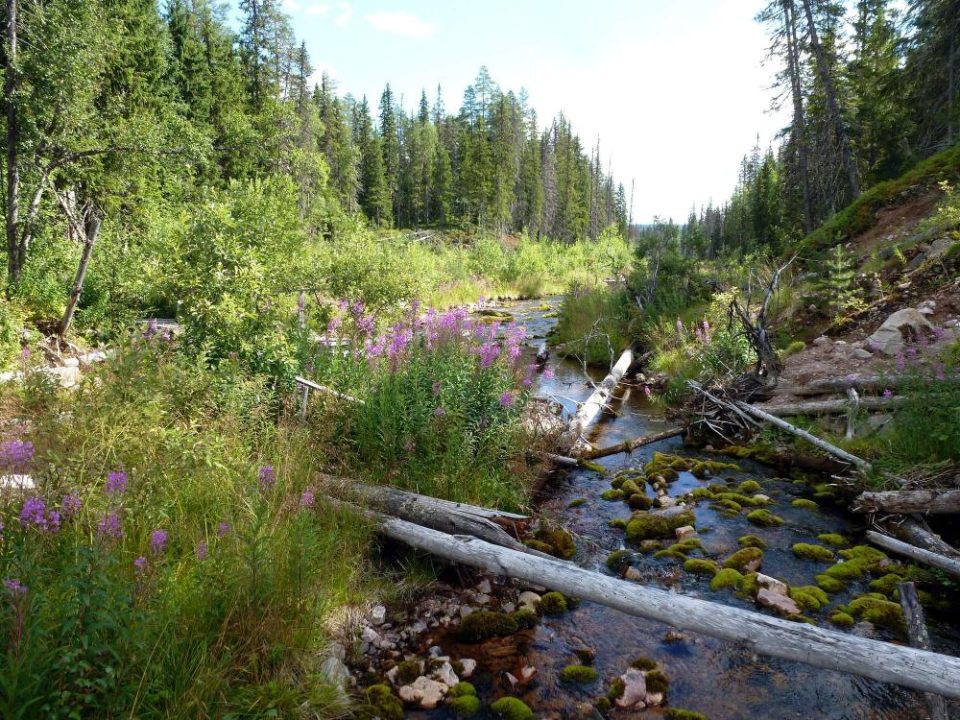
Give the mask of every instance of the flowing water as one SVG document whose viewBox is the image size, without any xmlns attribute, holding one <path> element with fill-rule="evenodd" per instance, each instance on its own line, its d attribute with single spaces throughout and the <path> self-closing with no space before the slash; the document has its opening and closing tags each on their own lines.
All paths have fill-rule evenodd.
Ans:
<svg viewBox="0 0 960 720">
<path fill-rule="evenodd" d="M 542 718 L 575 718 L 584 716 L 578 706 L 606 693 L 609 683 L 641 656 L 656 660 L 669 678 L 668 706 L 700 711 L 712 720 L 759 718 L 828 718 L 834 720 L 886 720 L 927 717 L 921 695 L 891 685 L 755 654 L 745 647 L 684 631 L 681 639 L 668 637 L 669 627 L 587 602 L 560 616 L 545 618 L 519 650 L 521 661 L 538 669 L 537 678 L 522 691 L 513 691 Z M 738 461 L 741 471 L 724 473 L 722 478 L 755 479 L 774 503 L 768 507 L 787 521 L 779 528 L 757 528 L 746 520 L 747 511 L 734 515 L 720 513 L 705 501 L 695 507 L 696 527 L 703 544 L 702 556 L 720 560 L 739 548 L 737 538 L 748 533 L 761 537 L 766 544 L 761 571 L 795 585 L 813 585 L 815 575 L 831 564 L 796 558 L 790 548 L 796 542 L 815 542 L 819 533 L 843 533 L 856 544 L 863 530 L 838 509 L 810 510 L 791 506 L 791 500 L 813 493 L 807 485 L 775 476 L 771 469 L 749 461 Z M 623 547 L 624 531 L 608 525 L 614 518 L 629 518 L 631 512 L 625 503 L 603 501 L 600 494 L 610 488 L 610 478 L 619 469 L 641 467 L 657 451 L 704 458 L 683 448 L 679 438 L 601 460 L 609 475 L 576 469 L 551 481 L 538 504 L 539 511 L 576 535 L 578 551 L 573 561 L 582 567 L 609 574 L 605 561 L 609 553 Z M 654 558 L 648 554 L 633 560 L 645 584 L 713 602 L 766 612 L 731 590 L 710 591 L 709 579 L 687 573 L 676 560 Z M 614 416 L 603 419 L 590 439 L 599 447 L 666 429 L 667 425 L 637 386 L 623 391 Z M 592 392 L 580 364 L 552 358 L 553 379 L 541 377 L 537 394 L 558 400 L 569 413 Z M 528 330 L 528 344 L 535 349 L 555 323 L 540 301 L 517 303 L 507 308 Z M 600 679 L 591 685 L 573 686 L 559 681 L 561 669 L 577 662 L 576 649 L 592 648 Z M 935 651 L 960 655 L 960 636 L 957 626 L 935 616 L 928 618 Z M 833 627 L 827 620 L 829 609 L 867 591 L 865 584 L 853 584 L 847 591 L 831 596 L 831 606 L 811 615 L 820 626 Z M 673 497 L 720 479 L 700 480 L 685 471 L 668 489 Z M 501 681 L 481 669 L 475 681 L 484 700 L 505 690 Z M 610 717 L 662 718 L 663 708 L 643 710 L 612 710 Z M 441 709 L 409 717 L 453 717 Z M 897 639 L 881 628 L 873 633 L 883 639 Z M 597 381 L 604 374 L 591 372 Z"/>
</svg>

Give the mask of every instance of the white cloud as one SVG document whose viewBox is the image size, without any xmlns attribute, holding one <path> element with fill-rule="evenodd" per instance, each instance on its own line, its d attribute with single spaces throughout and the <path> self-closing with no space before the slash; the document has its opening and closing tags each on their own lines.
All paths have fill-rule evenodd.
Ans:
<svg viewBox="0 0 960 720">
<path fill-rule="evenodd" d="M 424 20 L 410 13 L 399 11 L 379 11 L 365 15 L 366 20 L 378 30 L 388 33 L 413 38 L 424 38 L 432 36 L 436 28 L 434 24 Z"/>
<path fill-rule="evenodd" d="M 333 23 L 338 27 L 343 27 L 347 25 L 351 19 L 353 14 L 353 9 L 351 4 L 347 2 L 341 2 L 337 4 L 337 15 Z"/>
<path fill-rule="evenodd" d="M 314 70 L 307 80 L 308 86 L 311 90 L 316 85 L 320 85 L 324 73 L 326 73 L 331 80 L 338 81 L 340 78 L 338 71 L 332 64 L 324 61 L 313 61 Z"/>
<path fill-rule="evenodd" d="M 282 5 L 287 12 L 294 13 L 299 12 L 302 7 L 298 1 L 299 0 L 282 0 Z"/>
<path fill-rule="evenodd" d="M 329 14 L 332 6 L 325 4 L 315 4 L 306 6 L 305 11 L 306 14 L 311 15 L 324 17 Z"/>
</svg>

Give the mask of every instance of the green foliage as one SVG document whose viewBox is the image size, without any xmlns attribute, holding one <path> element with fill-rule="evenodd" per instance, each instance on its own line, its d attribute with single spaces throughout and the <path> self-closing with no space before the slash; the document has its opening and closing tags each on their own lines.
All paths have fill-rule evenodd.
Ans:
<svg viewBox="0 0 960 720">
<path fill-rule="evenodd" d="M 838 325 L 847 314 L 862 309 L 864 305 L 862 289 L 857 283 L 856 259 L 840 245 L 836 245 L 827 254 L 821 272 L 821 280 L 818 285 L 818 295 L 827 299 L 829 311 Z"/>
<path fill-rule="evenodd" d="M 614 363 L 622 350 L 630 345 L 630 329 L 635 308 L 626 289 L 613 290 L 603 287 L 575 287 L 565 297 L 560 311 L 556 332 L 556 339 L 565 354 L 584 358 L 588 363 L 608 367 Z"/>
<path fill-rule="evenodd" d="M 510 697 L 504 697 L 490 704 L 491 711 L 504 720 L 532 720 L 535 716 L 531 709 L 522 701 L 516 698 Z"/>
</svg>

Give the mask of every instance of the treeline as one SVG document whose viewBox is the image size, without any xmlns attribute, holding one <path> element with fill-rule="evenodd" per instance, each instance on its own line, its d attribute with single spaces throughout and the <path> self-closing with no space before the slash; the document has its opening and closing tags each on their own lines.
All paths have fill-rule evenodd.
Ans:
<svg viewBox="0 0 960 720">
<path fill-rule="evenodd" d="M 683 246 L 689 253 L 714 257 L 725 252 L 767 248 L 777 251 L 811 231 L 874 184 L 897 177 L 913 164 L 960 141 L 960 4 L 954 0 L 910 0 L 901 14 L 892 0 L 772 0 L 756 18 L 768 28 L 771 40 L 769 58 L 779 68 L 773 102 L 790 110 L 790 125 L 783 130 L 778 147 L 762 151 L 758 145 L 743 160 L 736 190 L 728 202 L 718 207 L 711 204 L 692 214 L 681 232 Z"/>
</svg>

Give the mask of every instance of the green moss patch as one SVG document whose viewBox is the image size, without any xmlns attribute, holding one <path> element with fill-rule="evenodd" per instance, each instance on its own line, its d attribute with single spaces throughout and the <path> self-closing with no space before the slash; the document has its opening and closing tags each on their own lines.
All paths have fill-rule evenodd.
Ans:
<svg viewBox="0 0 960 720">
<path fill-rule="evenodd" d="M 645 672 L 646 686 L 648 693 L 666 693 L 669 686 L 669 681 L 665 673 L 660 670 L 657 669 Z"/>
<path fill-rule="evenodd" d="M 892 599 L 898 599 L 899 596 L 898 585 L 904 581 L 903 577 L 895 573 L 889 573 L 872 581 L 869 585 L 870 591 L 878 592 Z"/>
<path fill-rule="evenodd" d="M 649 510 L 653 504 L 653 500 L 644 494 L 642 493 L 634 493 L 628 498 L 627 503 L 630 508 L 634 510 Z"/>
<path fill-rule="evenodd" d="M 577 498 L 568 503 L 567 508 L 572 509 L 584 506 L 588 501 L 584 498 Z"/>
<path fill-rule="evenodd" d="M 617 550 L 608 555 L 606 562 L 607 567 L 614 572 L 618 572 L 624 569 L 629 563 L 633 555 L 632 551 L 624 550 Z"/>
<path fill-rule="evenodd" d="M 535 716 L 532 710 L 522 701 L 516 698 L 510 697 L 505 697 L 496 701 L 490 705 L 490 710 L 504 720 L 534 720 Z"/>
<path fill-rule="evenodd" d="M 601 494 L 601 498 L 606 501 L 618 501 L 624 499 L 625 496 L 622 490 L 616 489 L 610 489 L 605 491 Z"/>
<path fill-rule="evenodd" d="M 404 713 L 401 701 L 393 695 L 392 690 L 388 685 L 382 684 L 369 686 L 365 691 L 366 709 L 370 717 L 379 717 L 383 720 L 403 720 Z"/>
<path fill-rule="evenodd" d="M 555 592 L 549 592 L 542 596 L 539 606 L 539 610 L 542 614 L 554 616 L 564 614 L 568 609 L 568 603 L 566 598 L 562 593 Z"/>
<path fill-rule="evenodd" d="M 834 553 L 829 549 L 819 545 L 807 543 L 796 543 L 791 548 L 793 552 L 797 557 L 824 562 L 829 562 L 835 559 Z"/>
<path fill-rule="evenodd" d="M 724 568 L 731 568 L 743 572 L 747 570 L 747 566 L 755 564 L 762 561 L 763 557 L 763 551 L 755 547 L 745 547 L 735 552 L 726 559 L 723 563 Z M 749 569 L 756 570 L 756 566 Z"/>
<path fill-rule="evenodd" d="M 751 512 L 747 515 L 747 520 L 755 525 L 763 527 L 770 527 L 779 526 L 784 524 L 784 520 L 778 516 L 765 509 L 758 509 Z"/>
<path fill-rule="evenodd" d="M 664 717 L 668 720 L 709 720 L 707 716 L 701 713 L 689 710 L 677 708 L 668 708 L 665 713 Z"/>
<path fill-rule="evenodd" d="M 757 581 L 758 573 L 756 572 L 744 574 L 738 586 L 738 590 L 745 595 L 755 596 L 759 590 L 759 585 Z"/>
<path fill-rule="evenodd" d="M 760 538 L 754 535 L 745 535 L 738 538 L 738 544 L 742 547 L 753 547 L 763 549 L 767 547 L 765 542 Z"/>
<path fill-rule="evenodd" d="M 725 568 L 720 570 L 715 574 L 710 583 L 711 590 L 716 591 L 732 587 L 738 588 L 743 580 L 743 575 L 737 569 L 731 568 Z"/>
<path fill-rule="evenodd" d="M 855 619 L 848 613 L 839 610 L 831 614 L 829 618 L 830 622 L 842 628 L 851 628 L 855 623 Z"/>
<path fill-rule="evenodd" d="M 842 591 L 846 586 L 845 582 L 826 574 L 819 574 L 815 576 L 816 585 L 826 592 L 831 593 L 836 593 Z"/>
<path fill-rule="evenodd" d="M 449 704 L 449 708 L 457 718 L 469 718 L 473 717 L 479 713 L 481 708 L 481 702 L 476 696 L 470 695 L 467 695 L 453 699 Z"/>
<path fill-rule="evenodd" d="M 881 596 L 874 594 L 866 594 L 851 601 L 848 606 L 851 614 L 869 622 L 902 632 L 904 628 L 904 618 L 900 604 L 885 599 Z"/>
<path fill-rule="evenodd" d="M 819 505 L 814 501 L 809 499 L 803 498 L 797 498 L 790 503 L 793 507 L 806 509 L 813 510 L 819 510 Z"/>
<path fill-rule="evenodd" d="M 799 586 L 790 588 L 789 595 L 800 607 L 807 611 L 816 612 L 829 603 L 829 599 L 826 593 L 820 588 L 816 586 Z"/>
<path fill-rule="evenodd" d="M 560 679 L 565 682 L 576 684 L 587 684 L 595 682 L 599 677 L 598 673 L 594 668 L 583 665 L 571 665 L 566 667 L 560 672 Z"/>
<path fill-rule="evenodd" d="M 450 689 L 449 694 L 451 697 L 476 696 L 477 694 L 475 687 L 470 682 L 461 681 Z"/>
<path fill-rule="evenodd" d="M 737 486 L 737 492 L 746 495 L 751 495 L 759 492 L 763 488 L 756 480 L 745 480 Z"/>
<path fill-rule="evenodd" d="M 677 528 L 695 524 L 695 517 L 692 511 L 687 510 L 682 512 L 665 513 L 639 512 L 634 514 L 626 527 L 626 539 L 633 543 L 638 543 L 643 540 L 660 538 L 672 536 Z"/>
<path fill-rule="evenodd" d="M 461 642 L 470 643 L 477 643 L 494 637 L 511 635 L 517 632 L 519 628 L 516 620 L 506 613 L 479 610 L 468 615 L 461 621 L 458 632 L 458 636 Z"/>
<path fill-rule="evenodd" d="M 692 574 L 703 575 L 712 577 L 719 571 L 719 567 L 715 561 L 704 559 L 687 559 L 683 566 L 685 571 Z"/>
<path fill-rule="evenodd" d="M 843 535 L 836 533 L 826 533 L 817 535 L 817 540 L 828 545 L 839 548 L 847 547 L 849 543 Z"/>
<path fill-rule="evenodd" d="M 560 528 L 548 527 L 541 527 L 534 535 L 534 539 L 548 546 L 551 549 L 543 551 L 562 559 L 571 559 L 576 553 L 576 547 L 573 536 L 570 532 Z"/>
<path fill-rule="evenodd" d="M 510 617 L 516 622 L 519 630 L 528 629 L 535 627 L 539 624 L 539 618 L 535 612 L 527 609 L 521 609 L 510 613 Z"/>
<path fill-rule="evenodd" d="M 639 657 L 631 662 L 631 667 L 645 671 L 650 671 L 657 668 L 657 662 L 647 657 Z"/>
</svg>

